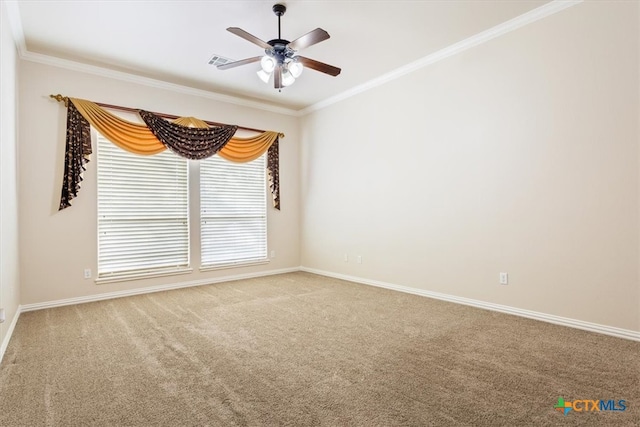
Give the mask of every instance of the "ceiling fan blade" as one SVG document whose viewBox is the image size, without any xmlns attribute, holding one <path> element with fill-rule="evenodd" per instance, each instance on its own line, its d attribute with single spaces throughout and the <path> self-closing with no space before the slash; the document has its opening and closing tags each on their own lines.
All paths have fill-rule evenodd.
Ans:
<svg viewBox="0 0 640 427">
<path fill-rule="evenodd" d="M 317 28 L 308 33 L 289 43 L 287 46 L 291 49 L 296 51 L 313 45 L 323 41 L 331 37 L 324 29 Z"/>
<path fill-rule="evenodd" d="M 279 89 L 283 88 L 282 81 L 282 64 L 277 64 L 274 70 L 274 88 Z"/>
<path fill-rule="evenodd" d="M 272 49 L 272 46 L 268 44 L 268 43 L 237 27 L 230 27 L 226 30 L 232 33 L 265 49 Z"/>
<path fill-rule="evenodd" d="M 261 61 L 262 56 L 257 56 L 255 57 L 249 58 L 224 64 L 218 65 L 217 68 L 221 70 L 225 70 L 252 63 Z"/>
<path fill-rule="evenodd" d="M 295 58 L 306 67 L 332 76 L 336 76 L 340 74 L 341 70 L 340 68 L 308 58 L 300 56 L 296 56 Z"/>
</svg>

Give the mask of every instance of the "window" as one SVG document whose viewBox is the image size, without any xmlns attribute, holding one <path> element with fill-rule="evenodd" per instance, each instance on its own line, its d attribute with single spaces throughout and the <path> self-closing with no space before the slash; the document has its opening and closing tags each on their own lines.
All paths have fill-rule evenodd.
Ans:
<svg viewBox="0 0 640 427">
<path fill-rule="evenodd" d="M 186 160 L 167 150 L 160 154 L 149 156 L 134 155 L 119 148 L 98 134 L 98 168 L 98 278 L 160 273 L 184 270 L 189 266 L 188 189 L 188 165 Z"/>
<path fill-rule="evenodd" d="M 150 156 L 135 155 L 122 150 L 99 134 L 97 140 L 98 174 L 98 278 L 106 281 L 190 271 L 190 249 L 189 217 L 197 221 L 195 212 L 189 212 L 189 162 L 169 151 Z M 267 212 L 266 154 L 249 163 L 234 163 L 217 156 L 198 161 L 200 172 L 200 189 L 195 186 L 190 191 L 200 191 L 200 229 L 201 267 L 212 268 L 267 261 Z"/>
<path fill-rule="evenodd" d="M 201 266 L 215 266 L 266 260 L 267 255 L 266 208 L 266 154 L 249 163 L 235 163 L 216 156 L 200 161 L 201 234 Z"/>
</svg>

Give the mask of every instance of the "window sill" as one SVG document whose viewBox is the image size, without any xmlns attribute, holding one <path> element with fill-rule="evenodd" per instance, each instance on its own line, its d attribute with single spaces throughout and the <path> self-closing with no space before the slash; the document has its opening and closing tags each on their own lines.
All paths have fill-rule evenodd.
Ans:
<svg viewBox="0 0 640 427">
<path fill-rule="evenodd" d="M 107 276 L 99 277 L 94 282 L 99 285 L 103 284 L 127 281 L 138 280 L 159 277 L 188 274 L 192 273 L 193 269 L 189 267 L 181 268 L 168 270 L 131 273 L 116 274 Z"/>
<path fill-rule="evenodd" d="M 201 272 L 217 270 L 233 268 L 247 267 L 252 266 L 258 265 L 262 265 L 270 263 L 270 260 L 265 258 L 264 260 L 246 261 L 232 263 L 218 264 L 203 266 L 199 269 Z"/>
</svg>

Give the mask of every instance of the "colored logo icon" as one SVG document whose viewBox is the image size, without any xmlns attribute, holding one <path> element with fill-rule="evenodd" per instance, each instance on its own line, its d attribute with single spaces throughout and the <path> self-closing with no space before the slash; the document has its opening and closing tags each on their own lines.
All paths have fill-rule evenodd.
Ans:
<svg viewBox="0 0 640 427">
<path fill-rule="evenodd" d="M 563 411 L 565 416 L 573 409 L 571 403 L 569 402 L 565 402 L 563 398 L 559 397 L 556 405 L 554 405 L 554 408 L 559 411 Z"/>
</svg>

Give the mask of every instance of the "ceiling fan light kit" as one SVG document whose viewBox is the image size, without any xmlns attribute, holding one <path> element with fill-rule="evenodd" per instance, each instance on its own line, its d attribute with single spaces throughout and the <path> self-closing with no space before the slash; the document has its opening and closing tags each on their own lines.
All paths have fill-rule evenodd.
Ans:
<svg viewBox="0 0 640 427">
<path fill-rule="evenodd" d="M 266 72 L 263 70 L 259 70 L 257 73 L 258 77 L 266 84 L 268 83 L 271 76 L 271 73 Z"/>
<path fill-rule="evenodd" d="M 309 68 L 333 76 L 340 75 L 341 69 L 312 59 L 297 55 L 297 51 L 303 48 L 311 46 L 329 38 L 329 34 L 319 27 L 291 42 L 281 38 L 281 25 L 280 18 L 287 11 L 284 4 L 275 4 L 272 9 L 274 13 L 278 18 L 278 38 L 266 42 L 237 27 L 228 27 L 228 31 L 263 48 L 266 53 L 262 56 L 258 56 L 224 64 L 218 65 L 218 69 L 224 70 L 251 63 L 260 62 L 261 68 L 257 73 L 259 79 L 268 84 L 273 74 L 274 88 L 279 90 L 294 83 L 301 74 L 305 66 Z"/>
<path fill-rule="evenodd" d="M 267 55 L 266 55 L 262 57 L 261 62 L 261 66 L 265 73 L 271 73 L 275 69 L 276 63 L 275 59 Z"/>
</svg>

